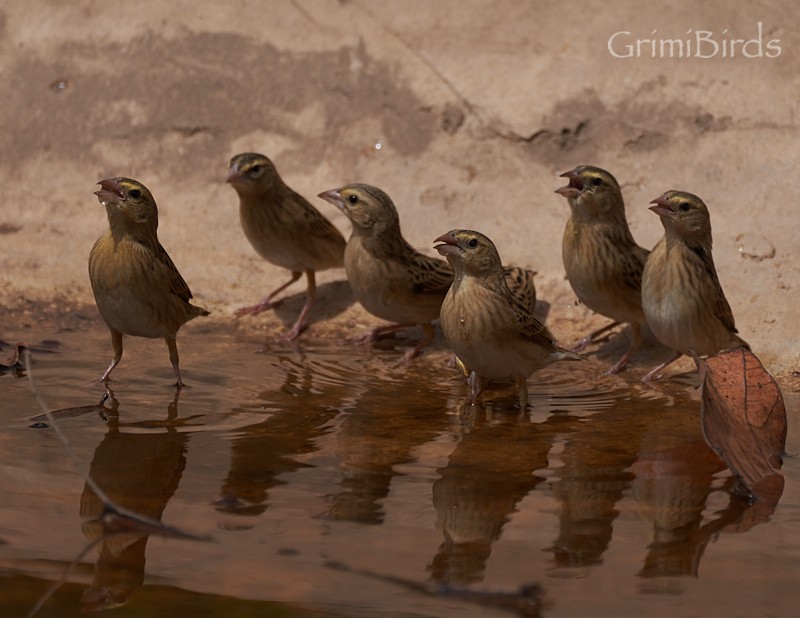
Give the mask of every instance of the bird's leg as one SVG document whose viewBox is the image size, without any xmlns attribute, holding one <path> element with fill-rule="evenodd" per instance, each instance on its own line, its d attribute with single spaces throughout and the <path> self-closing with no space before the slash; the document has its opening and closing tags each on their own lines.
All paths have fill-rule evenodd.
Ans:
<svg viewBox="0 0 800 618">
<path fill-rule="evenodd" d="M 469 398 L 471 402 L 475 402 L 478 397 L 485 387 L 488 380 L 479 375 L 475 371 L 471 371 L 467 381 Z"/>
<path fill-rule="evenodd" d="M 368 333 L 362 336 L 350 339 L 347 341 L 357 344 L 366 344 L 371 343 L 378 339 L 391 335 L 397 332 L 414 326 L 414 324 L 392 324 L 371 329 Z"/>
<path fill-rule="evenodd" d="M 308 268 L 305 272 L 307 279 L 307 288 L 306 301 L 297 319 L 292 328 L 281 336 L 278 340 L 287 342 L 295 340 L 307 326 L 305 321 L 307 315 L 314 304 L 316 295 L 315 271 Z"/>
<path fill-rule="evenodd" d="M 657 380 L 661 378 L 660 372 L 664 369 L 669 365 L 679 359 L 683 355 L 679 352 L 675 352 L 673 356 L 666 361 L 649 372 L 642 378 L 642 382 L 649 382 Z"/>
<path fill-rule="evenodd" d="M 175 387 L 179 390 L 185 386 L 181 379 L 179 367 L 179 357 L 177 348 L 176 339 L 169 336 L 165 338 L 169 351 L 170 360 L 176 376 L 176 382 Z"/>
<path fill-rule="evenodd" d="M 255 305 L 240 308 L 234 312 L 235 317 L 241 317 L 247 315 L 256 315 L 266 310 L 277 307 L 284 299 L 273 303 L 272 299 L 278 294 L 300 278 L 303 272 L 299 271 L 292 271 L 292 276 L 290 280 L 273 291 Z"/>
<path fill-rule="evenodd" d="M 569 351 L 579 352 L 586 348 L 590 344 L 596 341 L 606 332 L 620 325 L 620 322 L 614 321 L 592 332 L 587 336 L 578 341 Z"/>
<path fill-rule="evenodd" d="M 521 411 L 525 411 L 527 407 L 528 397 L 527 378 L 520 374 L 513 374 L 513 378 L 517 387 L 518 391 L 519 401 Z"/>
<path fill-rule="evenodd" d="M 609 375 L 616 374 L 625 369 L 628 364 L 633 353 L 637 350 L 641 343 L 641 327 L 639 323 L 635 322 L 631 323 L 632 333 L 632 342 L 628 349 L 622 357 L 608 370 L 603 375 Z"/>
<path fill-rule="evenodd" d="M 123 336 L 121 332 L 111 330 L 111 336 L 112 348 L 114 356 L 110 364 L 101 377 L 97 382 L 109 382 L 109 376 L 112 371 L 120 361 L 123 353 Z"/>
<path fill-rule="evenodd" d="M 419 324 L 422 328 L 424 333 L 423 339 L 413 348 L 405 353 L 402 358 L 402 362 L 408 362 L 416 356 L 426 347 L 432 342 L 435 336 L 435 330 L 432 324 L 428 323 Z"/>
</svg>

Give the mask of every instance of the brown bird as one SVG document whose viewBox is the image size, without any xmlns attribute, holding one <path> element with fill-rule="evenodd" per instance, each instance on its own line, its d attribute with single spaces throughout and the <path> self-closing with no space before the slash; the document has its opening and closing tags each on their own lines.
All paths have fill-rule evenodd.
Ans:
<svg viewBox="0 0 800 618">
<path fill-rule="evenodd" d="M 514 380 L 518 390 L 520 406 L 525 409 L 528 400 L 527 378 L 534 372 L 558 360 L 568 359 L 577 360 L 581 357 L 558 346 L 548 329 L 535 318 L 532 312 L 515 298 L 507 285 L 499 255 L 491 240 L 478 232 L 467 230 L 453 230 L 435 240 L 442 243 L 435 247 L 448 261 L 455 270 L 455 279 L 441 307 L 441 326 L 446 339 L 457 356 L 474 372 L 470 380 L 470 397 L 474 400 L 489 380 Z"/>
<path fill-rule="evenodd" d="M 654 200 L 650 209 L 659 215 L 665 230 L 665 235 L 655 246 L 646 263 L 642 280 L 642 296 L 644 312 L 649 326 L 658 340 L 676 351 L 674 356 L 651 371 L 644 377 L 644 381 L 654 380 L 663 369 L 684 354 L 702 356 L 713 355 L 728 349 L 742 347 L 749 349 L 749 345 L 738 336 L 731 307 L 726 299 L 717 275 L 712 255 L 712 236 L 709 212 L 703 201 L 695 195 L 680 191 L 671 190 Z"/>
<path fill-rule="evenodd" d="M 434 339 L 434 329 L 431 323 L 439 317 L 441 304 L 453 280 L 453 270 L 447 262 L 421 254 L 403 238 L 396 208 L 389 196 L 378 188 L 363 184 L 353 184 L 319 194 L 321 198 L 340 208 L 352 223 L 352 232 L 345 251 L 345 267 L 351 287 L 357 299 L 367 311 L 378 317 L 395 323 L 373 329 L 357 341 L 366 342 L 417 325 L 423 329 L 425 335 L 420 343 L 404 355 L 404 360 L 410 360 Z M 536 300 L 534 272 L 520 267 L 508 267 L 504 271 L 508 281 L 520 301 L 533 310 Z"/>
<path fill-rule="evenodd" d="M 619 184 L 609 172 L 593 166 L 582 165 L 560 176 L 569 178 L 569 184 L 555 191 L 567 198 L 571 211 L 571 216 L 566 225 L 562 243 L 562 258 L 569 282 L 579 300 L 593 311 L 612 319 L 614 322 L 590 334 L 573 349 L 580 350 L 602 334 L 622 322 L 631 323 L 632 341 L 628 350 L 606 373 L 616 373 L 624 369 L 641 341 L 641 327 L 645 322 L 641 299 L 641 278 L 648 251 L 637 245 L 631 234 L 626 217 L 624 204 Z"/>
<path fill-rule="evenodd" d="M 111 372 L 120 361 L 123 351 L 123 335 L 165 339 L 179 388 L 184 386 L 180 375 L 176 336 L 181 325 L 196 317 L 209 315 L 209 311 L 188 303 L 193 294 L 157 238 L 158 216 L 156 203 L 148 189 L 136 180 L 120 177 L 104 179 L 98 183 L 101 189 L 94 193 L 106 209 L 110 230 L 94 244 L 89 257 L 89 275 L 98 310 L 110 330 L 114 357 L 99 381 L 107 382 Z"/>
<path fill-rule="evenodd" d="M 345 242 L 340 232 L 315 208 L 304 198 L 285 184 L 272 163 L 266 156 L 254 153 L 242 153 L 232 158 L 226 181 L 231 184 L 238 194 L 240 202 L 239 212 L 241 224 L 246 237 L 259 255 L 272 264 L 289 269 L 292 273 L 291 279 L 271 292 L 257 304 L 237 310 L 235 316 L 254 315 L 278 306 L 284 299 L 273 301 L 274 297 L 306 273 L 307 293 L 306 301 L 294 326 L 280 338 L 287 341 L 297 338 L 307 325 L 306 318 L 314 303 L 316 294 L 315 271 L 342 267 Z"/>
</svg>

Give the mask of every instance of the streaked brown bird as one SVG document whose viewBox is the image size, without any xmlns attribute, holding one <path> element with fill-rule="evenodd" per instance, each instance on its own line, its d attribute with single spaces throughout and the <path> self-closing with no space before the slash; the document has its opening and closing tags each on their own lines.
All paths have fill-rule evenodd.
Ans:
<svg viewBox="0 0 800 618">
<path fill-rule="evenodd" d="M 582 350 L 588 343 L 622 322 L 630 323 L 632 331 L 632 343 L 625 353 L 606 373 L 617 373 L 626 367 L 633 353 L 641 344 L 641 327 L 645 322 L 641 299 L 641 278 L 648 251 L 637 245 L 631 234 L 626 217 L 625 208 L 619 184 L 608 171 L 588 165 L 582 165 L 561 175 L 569 179 L 569 184 L 555 192 L 567 198 L 571 211 L 562 240 L 562 258 L 569 283 L 580 301 L 595 312 L 610 318 L 615 322 L 592 333 L 573 349 Z"/>
<path fill-rule="evenodd" d="M 697 196 L 687 192 L 670 190 L 654 200 L 650 209 L 659 215 L 666 234 L 655 246 L 647 261 L 642 278 L 642 296 L 644 313 L 648 324 L 658 340 L 675 351 L 675 355 L 648 373 L 642 380 L 647 381 L 655 379 L 664 368 L 685 354 L 701 356 L 713 355 L 728 349 L 742 347 L 749 349 L 749 345 L 738 336 L 732 311 L 720 284 L 712 256 L 712 236 L 709 212 L 703 201 Z"/>
<path fill-rule="evenodd" d="M 517 386 L 520 406 L 525 409 L 528 400 L 527 379 L 532 373 L 558 360 L 580 360 L 580 356 L 558 346 L 548 329 L 534 317 L 533 313 L 516 299 L 507 285 L 499 255 L 492 241 L 481 233 L 468 230 L 453 230 L 435 240 L 441 244 L 434 247 L 448 260 L 455 272 L 454 281 L 441 307 L 441 326 L 446 339 L 454 352 L 473 372 L 470 378 L 470 397 L 474 400 L 489 380 L 513 380 Z"/>
<path fill-rule="evenodd" d="M 105 382 L 122 357 L 123 349 L 123 335 L 165 339 L 179 389 L 184 386 L 180 375 L 176 336 L 181 326 L 195 317 L 210 315 L 208 310 L 189 304 L 193 294 L 157 238 L 158 214 L 156 203 L 148 189 L 138 181 L 120 176 L 99 181 L 100 189 L 94 193 L 106 209 L 110 230 L 94 244 L 89 257 L 89 276 L 98 309 L 110 331 L 114 356 L 112 361 L 99 380 Z"/>
<path fill-rule="evenodd" d="M 439 317 L 441 304 L 453 280 L 453 270 L 447 262 L 418 253 L 403 237 L 396 207 L 386 193 L 375 187 L 363 184 L 353 184 L 319 194 L 323 199 L 340 208 L 352 223 L 352 232 L 345 251 L 345 267 L 350 284 L 356 298 L 367 311 L 394 324 L 375 328 L 358 341 L 367 342 L 418 325 L 424 330 L 424 338 L 403 356 L 405 361 L 410 360 L 432 341 L 435 333 L 431 323 Z M 533 310 L 536 300 L 534 272 L 520 267 L 507 267 L 504 272 L 509 283 L 520 301 Z"/>
<path fill-rule="evenodd" d="M 274 297 L 305 274 L 307 279 L 307 292 L 306 301 L 294 325 L 280 339 L 288 341 L 295 340 L 307 326 L 306 319 L 316 299 L 315 272 L 323 269 L 342 267 L 345 242 L 343 237 L 336 227 L 305 199 L 285 184 L 270 159 L 258 153 L 243 153 L 232 157 L 226 181 L 231 184 L 238 194 L 240 221 L 245 235 L 258 254 L 267 261 L 292 272 L 290 280 L 272 291 L 257 304 L 237 310 L 235 316 L 254 315 L 278 306 L 284 299 L 273 301 Z"/>
</svg>

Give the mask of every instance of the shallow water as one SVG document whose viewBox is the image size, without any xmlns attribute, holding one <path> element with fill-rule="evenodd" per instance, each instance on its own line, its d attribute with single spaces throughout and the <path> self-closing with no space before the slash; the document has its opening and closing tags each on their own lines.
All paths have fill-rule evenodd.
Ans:
<svg viewBox="0 0 800 618">
<path fill-rule="evenodd" d="M 701 439 L 698 392 L 689 384 L 672 381 L 644 387 L 629 376 L 597 378 L 602 366 L 594 361 L 556 365 L 533 376 L 529 410 L 520 415 L 513 389 L 493 388 L 484 404 L 466 404 L 464 386 L 441 345 L 408 366 L 397 364 L 402 348 L 365 349 L 333 341 L 302 340 L 298 346 L 263 344 L 257 337 L 188 326 L 179 338 L 186 389 L 176 398 L 164 342 L 127 339 L 124 359 L 113 375 L 113 398 L 98 407 L 104 388 L 89 382 L 104 370 L 110 351 L 106 333 L 99 326 L 74 329 L 30 328 L 27 342 L 58 339 L 59 348 L 33 354 L 37 387 L 53 409 L 66 409 L 60 422 L 82 467 L 121 506 L 214 540 L 205 542 L 125 535 L 103 539 L 98 525 L 85 521 L 98 515 L 103 506 L 74 467 L 51 429 L 29 427 L 39 409 L 27 381 L 10 373 L 0 375 L 0 496 L 0 601 L 4 616 L 25 615 L 91 540 L 99 542 L 71 569 L 66 582 L 45 605 L 39 616 L 77 616 L 111 606 L 118 616 L 554 616 L 795 616 L 800 560 L 800 464 L 795 456 L 784 463 L 785 491 L 773 514 L 730 494 L 734 479 Z M 798 397 L 785 392 L 789 416 L 789 452 L 797 452 Z"/>
</svg>

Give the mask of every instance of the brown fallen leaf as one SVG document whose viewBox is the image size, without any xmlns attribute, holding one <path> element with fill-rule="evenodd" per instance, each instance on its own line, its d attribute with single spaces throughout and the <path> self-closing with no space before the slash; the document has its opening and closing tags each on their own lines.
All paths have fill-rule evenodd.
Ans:
<svg viewBox="0 0 800 618">
<path fill-rule="evenodd" d="M 787 431 L 786 411 L 782 394 L 777 383 L 751 351 L 738 347 L 705 359 L 694 357 L 702 380 L 702 406 L 701 415 L 704 437 L 709 445 L 741 480 L 756 500 L 776 505 L 782 495 L 784 480 L 780 472 L 785 446 Z"/>
</svg>

